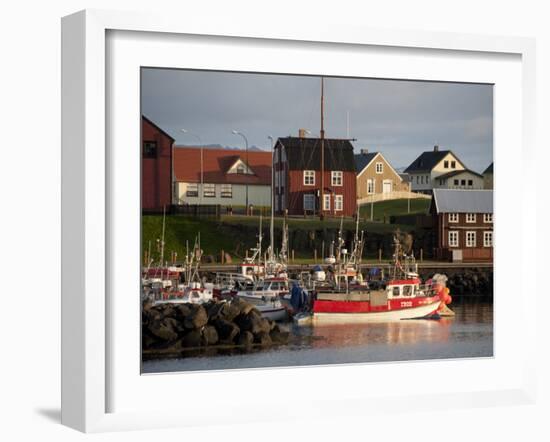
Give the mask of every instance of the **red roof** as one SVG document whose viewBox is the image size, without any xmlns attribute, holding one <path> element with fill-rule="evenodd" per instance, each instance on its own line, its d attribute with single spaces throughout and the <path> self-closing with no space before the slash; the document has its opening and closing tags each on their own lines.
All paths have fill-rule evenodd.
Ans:
<svg viewBox="0 0 550 442">
<path fill-rule="evenodd" d="M 262 151 L 248 151 L 248 166 L 255 175 L 248 175 L 233 173 L 225 173 L 240 159 L 246 164 L 247 153 L 243 150 L 236 150 L 203 148 L 203 178 L 205 183 L 214 183 L 271 185 L 271 153 Z M 198 183 L 200 182 L 201 149 L 197 147 L 176 147 L 174 149 L 174 173 L 176 181 Z"/>
</svg>

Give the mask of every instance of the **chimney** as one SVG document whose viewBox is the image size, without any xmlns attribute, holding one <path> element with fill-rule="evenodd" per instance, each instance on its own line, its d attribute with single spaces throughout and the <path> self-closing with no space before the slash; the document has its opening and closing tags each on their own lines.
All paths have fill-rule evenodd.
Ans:
<svg viewBox="0 0 550 442">
<path fill-rule="evenodd" d="M 439 145 L 435 144 L 437 145 L 434 145 L 434 150 L 433 148 L 434 152 L 438 152 L 439 150 Z"/>
<path fill-rule="evenodd" d="M 306 138 L 307 130 L 303 128 L 300 128 L 299 131 L 299 138 Z"/>
<path fill-rule="evenodd" d="M 363 155 L 367 155 L 368 153 L 368 148 L 362 148 L 360 151 L 361 154 Z"/>
</svg>

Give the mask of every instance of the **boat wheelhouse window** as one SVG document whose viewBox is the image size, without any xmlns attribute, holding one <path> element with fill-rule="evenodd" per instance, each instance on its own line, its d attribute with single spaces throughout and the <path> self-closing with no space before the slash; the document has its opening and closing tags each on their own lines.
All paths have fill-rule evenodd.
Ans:
<svg viewBox="0 0 550 442">
<path fill-rule="evenodd" d="M 393 286 L 392 295 L 393 297 L 397 297 L 400 296 L 400 288 L 399 286 L 395 286 L 394 288 Z"/>
<path fill-rule="evenodd" d="M 410 285 L 406 285 L 404 286 L 403 287 L 403 296 L 411 296 L 412 294 L 412 286 Z"/>
</svg>

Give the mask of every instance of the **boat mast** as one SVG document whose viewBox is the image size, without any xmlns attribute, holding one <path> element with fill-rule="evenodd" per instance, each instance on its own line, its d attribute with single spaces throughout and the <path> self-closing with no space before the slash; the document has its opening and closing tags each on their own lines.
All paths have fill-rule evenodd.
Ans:
<svg viewBox="0 0 550 442">
<path fill-rule="evenodd" d="M 324 215 L 323 211 L 324 207 L 324 140 L 325 136 L 324 125 L 324 77 L 321 77 L 321 126 L 320 130 L 321 152 L 321 176 L 320 183 L 321 187 L 320 192 L 320 200 L 319 202 L 320 208 L 319 212 L 321 221 L 324 219 Z"/>
</svg>

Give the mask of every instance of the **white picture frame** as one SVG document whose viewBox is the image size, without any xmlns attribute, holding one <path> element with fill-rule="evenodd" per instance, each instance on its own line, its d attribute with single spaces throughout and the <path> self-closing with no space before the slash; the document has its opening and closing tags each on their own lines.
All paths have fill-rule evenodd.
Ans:
<svg viewBox="0 0 550 442">
<path fill-rule="evenodd" d="M 396 48 L 401 51 L 424 50 L 435 60 L 448 54 L 468 55 L 481 64 L 493 54 L 509 57 L 518 69 L 511 84 L 519 84 L 519 90 L 508 91 L 521 109 L 510 109 L 507 116 L 495 111 L 497 121 L 515 122 L 511 140 L 502 139 L 505 128 L 495 131 L 495 148 L 498 161 L 495 184 L 531 208 L 536 207 L 536 193 L 523 186 L 510 189 L 498 176 L 519 161 L 497 153 L 510 147 L 509 141 L 518 142 L 522 175 L 527 173 L 534 160 L 535 48 L 533 40 L 525 38 L 351 28 L 343 26 L 317 27 L 296 26 L 291 22 L 268 26 L 264 24 L 211 23 L 205 18 L 198 18 L 182 26 L 177 17 L 137 13 L 87 10 L 62 18 L 62 401 L 62 423 L 85 432 L 198 425 L 208 425 L 214 418 L 219 423 L 253 422 L 295 418 L 298 411 L 302 418 L 364 415 L 373 412 L 463 408 L 504 404 L 534 404 L 536 388 L 535 320 L 526 320 L 530 300 L 525 296 L 517 296 L 518 320 L 522 326 L 516 339 L 495 346 L 495 358 L 487 363 L 474 360 L 435 361 L 439 370 L 488 371 L 500 364 L 493 382 L 482 387 L 480 382 L 458 383 L 455 389 L 439 388 L 429 394 L 413 387 L 400 389 L 399 384 L 368 392 L 355 383 L 366 369 L 381 376 L 405 366 L 412 371 L 430 368 L 432 363 L 371 364 L 287 369 L 244 370 L 225 373 L 139 376 L 139 367 L 134 367 L 127 375 L 138 383 L 127 383 L 119 404 L 133 401 L 129 389 L 142 383 L 144 395 L 153 384 L 177 389 L 181 379 L 203 386 L 210 382 L 212 389 L 219 388 L 228 379 L 259 383 L 275 375 L 281 383 L 323 375 L 324 379 L 341 379 L 338 388 L 328 380 L 322 393 L 314 391 L 297 409 L 283 408 L 275 415 L 264 413 L 260 407 L 242 416 L 226 416 L 200 407 L 184 413 L 170 406 L 145 408 L 113 405 L 109 395 L 127 380 L 114 372 L 124 369 L 112 362 L 128 360 L 113 351 L 117 310 L 109 296 L 113 264 L 124 251 L 111 246 L 117 232 L 112 190 L 118 175 L 116 155 L 106 149 L 108 143 L 117 143 L 117 135 L 107 131 L 106 122 L 117 118 L 108 106 L 109 83 L 116 75 L 106 76 L 108 65 L 118 53 L 109 51 L 107 33 L 140 33 L 141 39 L 166 37 L 179 44 L 178 38 L 192 37 L 196 39 L 212 37 L 225 46 L 243 42 L 257 48 L 264 44 L 285 51 L 306 47 L 327 49 L 335 53 L 370 47 L 381 55 Z M 512 253 L 519 253 L 522 275 L 527 276 L 529 258 L 536 255 L 532 238 L 533 209 L 520 216 L 516 230 L 523 239 L 504 256 L 495 251 L 495 266 L 505 265 Z M 508 302 L 504 297 L 496 302 L 495 335 L 507 338 Z M 496 237 L 513 228 L 496 191 L 497 218 Z M 506 345 L 521 345 L 517 363 L 512 363 Z M 536 293 L 535 280 L 526 278 L 520 293 Z M 507 99 L 504 91 L 495 94 L 495 107 L 499 109 L 499 99 Z M 240 69 L 253 70 L 255 60 L 248 60 Z M 402 67 L 421 71 L 423 66 Z M 431 80 L 436 66 L 430 66 Z M 498 288 L 499 271 L 494 277 Z M 499 377 L 501 368 L 507 377 Z M 137 351 L 132 344 L 128 351 Z"/>
</svg>

